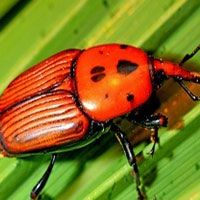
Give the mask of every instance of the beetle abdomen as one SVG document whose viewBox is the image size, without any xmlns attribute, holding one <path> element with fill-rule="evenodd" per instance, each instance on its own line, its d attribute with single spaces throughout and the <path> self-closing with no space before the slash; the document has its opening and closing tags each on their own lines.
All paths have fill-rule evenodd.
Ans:
<svg viewBox="0 0 200 200">
<path fill-rule="evenodd" d="M 80 52 L 80 50 L 65 50 L 45 60 L 26 71 L 19 76 L 13 81 L 9 85 L 2 95 L 0 99 L 0 111 L 2 112 L 17 103 L 37 94 L 40 94 L 62 84 L 62 83 L 69 75 L 72 64 L 73 61 Z M 65 84 L 65 90 L 71 91 L 71 80 L 72 79 L 68 78 Z"/>
<path fill-rule="evenodd" d="M 10 108 L 6 112 L 1 115 L 0 120 L 1 143 L 3 152 L 4 155 L 21 154 L 21 153 L 34 152 L 34 150 L 43 150 L 47 149 L 78 140 L 84 137 L 88 130 L 89 124 L 88 118 L 80 111 L 76 105 L 72 94 L 66 91 L 55 91 L 36 96 Z"/>
</svg>

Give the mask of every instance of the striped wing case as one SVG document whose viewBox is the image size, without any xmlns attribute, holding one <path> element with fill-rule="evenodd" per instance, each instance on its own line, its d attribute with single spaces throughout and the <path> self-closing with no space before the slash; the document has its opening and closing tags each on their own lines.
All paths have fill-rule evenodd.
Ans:
<svg viewBox="0 0 200 200">
<path fill-rule="evenodd" d="M 0 98 L 0 149 L 4 155 L 9 156 L 27 153 L 55 148 L 61 145 L 67 144 L 82 139 L 88 130 L 89 124 L 89 120 L 76 105 L 73 94 L 73 80 L 70 74 L 73 62 L 81 52 L 80 50 L 65 50 L 45 60 L 29 69 L 23 73 L 13 81 L 9 85 Z"/>
<path fill-rule="evenodd" d="M 37 94 L 40 94 L 45 92 L 56 87 L 58 87 L 65 81 L 65 90 L 71 90 L 71 80 L 69 79 L 69 75 L 72 63 L 81 51 L 79 50 L 66 50 L 54 55 L 38 64 L 29 69 L 23 73 L 14 80 L 10 84 L 6 89 L 0 98 L 0 113 L 19 102 L 31 97 Z"/>
<path fill-rule="evenodd" d="M 41 95 L 36 96 L 25 101 L 19 104 L 14 106 L 0 116 L 1 128 L 0 126 L 1 138 L 1 150 L 4 155 L 9 156 L 25 153 L 34 152 L 34 150 L 43 150 L 69 143 L 83 138 L 87 131 L 88 131 L 89 121 L 82 113 L 75 104 L 74 99 L 72 94 L 66 91 L 53 91 L 48 93 Z"/>
</svg>

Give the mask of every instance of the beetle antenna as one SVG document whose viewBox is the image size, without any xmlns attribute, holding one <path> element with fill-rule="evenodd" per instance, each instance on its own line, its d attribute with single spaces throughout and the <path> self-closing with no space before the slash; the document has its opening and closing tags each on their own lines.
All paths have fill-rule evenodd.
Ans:
<svg viewBox="0 0 200 200">
<path fill-rule="evenodd" d="M 193 51 L 191 54 L 186 54 L 179 64 L 180 65 L 182 65 L 194 56 L 200 49 L 200 43 Z"/>
<path fill-rule="evenodd" d="M 31 192 L 31 196 L 30 194 L 32 200 L 33 200 L 37 199 L 40 193 L 46 184 L 46 181 L 47 183 L 49 177 L 54 165 L 56 158 L 56 154 L 52 154 L 52 156 L 51 160 L 47 169 L 40 180 L 37 183 L 33 188 Z"/>
<path fill-rule="evenodd" d="M 200 96 L 198 96 L 192 93 L 184 83 L 183 81 L 177 78 L 174 78 L 175 80 L 184 90 L 191 98 L 192 100 L 196 101 L 200 100 Z M 200 43 L 193 51 L 191 54 L 186 54 L 179 64 L 181 66 L 190 59 L 197 54 L 200 49 Z"/>
</svg>

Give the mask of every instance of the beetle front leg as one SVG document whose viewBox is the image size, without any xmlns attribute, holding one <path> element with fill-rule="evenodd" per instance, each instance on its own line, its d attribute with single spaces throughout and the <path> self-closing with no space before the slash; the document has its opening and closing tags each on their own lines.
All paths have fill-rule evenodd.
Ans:
<svg viewBox="0 0 200 200">
<path fill-rule="evenodd" d="M 141 124 L 147 128 L 150 128 L 152 130 L 150 138 L 153 143 L 153 145 L 149 153 L 152 157 L 155 151 L 155 148 L 156 144 L 159 144 L 159 142 L 158 129 L 161 127 L 167 127 L 167 123 L 168 123 L 167 117 L 159 113 L 157 114 L 153 114 L 145 118 L 147 119 L 140 121 L 140 125 Z"/>
<path fill-rule="evenodd" d="M 189 96 L 193 101 L 199 101 L 200 100 L 200 96 L 193 94 L 191 90 L 185 85 L 181 77 L 176 77 L 174 78 L 176 82 L 177 80 L 177 82 Z"/>
<path fill-rule="evenodd" d="M 166 127 L 168 123 L 168 121 L 167 117 L 159 113 L 148 115 L 150 116 L 145 116 L 145 118 L 140 114 L 136 114 L 135 113 L 131 114 L 128 118 L 129 119 L 135 123 L 137 123 L 144 127 L 149 129 L 162 127 Z"/>
<path fill-rule="evenodd" d="M 131 144 L 128 140 L 124 134 L 120 129 L 120 128 L 116 126 L 113 124 L 111 129 L 115 132 L 115 135 L 121 145 L 126 156 L 130 166 L 133 168 L 133 172 L 136 178 L 136 189 L 138 193 L 138 198 L 139 200 L 143 200 L 145 199 L 145 195 L 142 192 L 140 188 L 141 183 L 140 182 L 140 177 L 138 168 L 135 155 L 133 149 L 132 145 Z"/>
<path fill-rule="evenodd" d="M 33 188 L 30 195 L 31 199 L 33 200 L 37 199 L 40 193 L 45 186 L 47 181 L 48 181 L 48 179 L 53 168 L 56 158 L 56 154 L 52 154 L 52 157 L 47 169 L 40 180 L 37 183 Z"/>
<path fill-rule="evenodd" d="M 144 127 L 152 130 L 151 136 L 151 140 L 153 143 L 152 149 L 150 150 L 149 154 L 152 155 L 154 154 L 155 148 L 155 146 L 158 142 L 159 144 L 158 129 L 161 127 L 167 127 L 168 121 L 167 117 L 159 113 L 150 115 L 145 117 L 145 118 L 141 115 L 133 113 L 129 116 L 129 118 L 132 122 L 137 123 L 140 125 Z"/>
</svg>

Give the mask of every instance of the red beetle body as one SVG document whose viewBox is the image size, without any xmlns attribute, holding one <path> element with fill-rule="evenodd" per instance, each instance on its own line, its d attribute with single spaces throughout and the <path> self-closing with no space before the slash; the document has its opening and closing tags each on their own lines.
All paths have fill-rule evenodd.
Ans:
<svg viewBox="0 0 200 200">
<path fill-rule="evenodd" d="M 184 75 L 191 78 L 192 74 L 172 63 L 168 63 L 167 69 L 164 63 L 159 60 L 154 60 L 155 65 L 153 70 L 148 56 L 145 52 L 138 48 L 126 45 L 110 44 L 91 48 L 84 51 L 76 50 L 67 50 L 59 53 L 36 65 L 23 73 L 13 81 L 9 85 L 2 95 L 0 99 L 1 148 L 5 156 L 20 155 L 24 153 L 31 153 L 50 149 L 76 141 L 82 140 L 87 133 L 90 125 L 91 120 L 98 122 L 104 122 L 125 114 L 131 111 L 145 103 L 151 95 L 153 88 L 153 71 L 165 69 L 169 75 Z"/>
<path fill-rule="evenodd" d="M 132 112 L 147 102 L 154 89 L 157 89 L 165 78 L 172 77 L 183 87 L 190 96 L 194 95 L 183 86 L 182 80 L 188 80 L 196 83 L 200 83 L 200 77 L 198 73 L 189 72 L 178 65 L 170 62 L 154 59 L 140 49 L 128 45 L 112 44 L 93 47 L 86 50 L 67 50 L 59 53 L 34 66 L 23 73 L 13 81 L 10 84 L 0 97 L 0 149 L 4 156 L 19 156 L 39 152 L 56 152 L 60 150 L 65 151 L 82 146 L 81 141 L 84 145 L 94 140 L 94 134 L 87 134 L 94 131 L 94 123 L 101 125 L 106 123 L 119 116 Z M 119 130 L 115 128 L 117 132 L 117 137 L 124 146 L 123 146 L 130 164 L 134 169 L 135 173 L 137 173 L 134 157 L 129 144 Z M 155 127 L 164 126 L 166 121 L 160 114 L 158 119 L 154 117 L 150 117 L 147 121 L 146 126 L 149 127 L 149 119 L 152 121 L 151 126 Z M 43 186 L 36 192 L 37 188 L 33 190 L 32 198 L 35 198 Z M 142 120 L 140 124 L 146 124 Z M 52 163 L 56 159 L 52 159 Z"/>
</svg>

